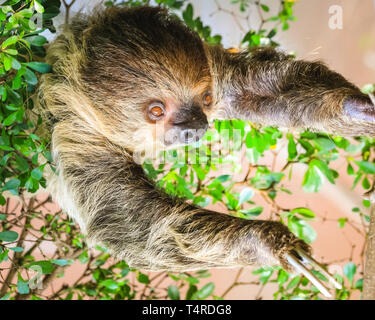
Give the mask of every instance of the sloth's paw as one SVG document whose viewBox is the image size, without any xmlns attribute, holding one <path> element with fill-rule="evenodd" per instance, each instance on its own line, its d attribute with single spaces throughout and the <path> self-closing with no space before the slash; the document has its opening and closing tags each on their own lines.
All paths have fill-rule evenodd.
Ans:
<svg viewBox="0 0 375 320">
<path fill-rule="evenodd" d="M 310 280 L 312 284 L 316 286 L 326 297 L 331 297 L 326 285 L 327 283 L 318 278 L 311 270 L 316 270 L 326 278 L 328 282 L 338 289 L 341 289 L 341 285 L 326 271 L 322 265 L 312 258 L 311 253 L 311 247 L 303 241 L 292 234 L 287 227 L 279 223 L 269 222 L 266 227 L 263 226 L 260 237 L 260 247 L 258 247 L 258 259 L 260 262 L 264 261 L 266 265 L 279 264 L 287 271 L 293 273 L 300 273 Z"/>
</svg>

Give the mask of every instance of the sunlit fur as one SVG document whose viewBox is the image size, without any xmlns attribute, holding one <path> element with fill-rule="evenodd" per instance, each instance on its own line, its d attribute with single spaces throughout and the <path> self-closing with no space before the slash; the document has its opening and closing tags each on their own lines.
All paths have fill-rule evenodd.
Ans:
<svg viewBox="0 0 375 320">
<path fill-rule="evenodd" d="M 374 134 L 374 108 L 356 87 L 320 63 L 297 61 L 273 49 L 264 49 L 252 52 L 228 53 L 219 46 L 211 47 L 203 43 L 198 36 L 161 8 L 142 7 L 134 9 L 111 8 L 88 17 L 78 16 L 48 48 L 47 62 L 53 66 L 53 73 L 43 76 L 39 92 L 39 107 L 51 134 L 53 157 L 58 174 L 49 174 L 48 187 L 59 205 L 77 221 L 90 244 L 105 244 L 118 259 L 124 259 L 133 267 L 151 270 L 186 270 L 259 264 L 281 264 L 287 267 L 285 255 L 297 246 L 310 250 L 280 223 L 269 221 L 249 221 L 200 208 L 168 195 L 150 182 L 139 165 L 134 162 L 133 153 L 139 146 L 139 129 L 143 132 L 142 140 L 145 148 L 154 143 L 156 123 L 148 121 L 144 111 L 153 100 L 164 101 L 170 109 L 171 120 L 163 122 L 163 126 L 170 126 L 174 116 L 180 111 L 195 107 L 202 117 L 247 119 L 264 124 L 308 128 L 346 134 Z M 202 107 L 202 99 L 207 89 L 213 92 L 213 104 L 207 108 Z M 364 113 L 368 120 L 362 121 Z M 353 106 L 358 105 L 358 113 Z"/>
</svg>

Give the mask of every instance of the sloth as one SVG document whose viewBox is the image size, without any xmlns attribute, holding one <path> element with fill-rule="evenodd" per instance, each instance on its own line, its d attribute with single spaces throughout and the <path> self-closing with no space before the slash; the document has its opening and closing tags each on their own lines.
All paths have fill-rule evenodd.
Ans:
<svg viewBox="0 0 375 320">
<path fill-rule="evenodd" d="M 375 109 L 370 99 L 354 85 L 322 63 L 297 60 L 271 47 L 232 53 L 217 45 L 208 45 L 177 18 L 161 8 L 144 6 L 135 8 L 106 8 L 89 16 L 77 15 L 48 48 L 46 60 L 53 68 L 52 73 L 43 75 L 38 95 L 39 109 L 48 125 L 56 174 L 51 174 L 47 179 L 48 189 L 62 209 L 77 221 L 89 244 L 104 244 L 116 258 L 125 260 L 131 267 L 153 271 L 182 271 L 223 267 L 234 267 L 254 265 L 280 265 L 288 270 L 307 272 L 304 262 L 319 266 L 311 257 L 311 248 L 290 232 L 287 227 L 277 221 L 247 220 L 204 209 L 167 194 L 148 179 L 140 164 L 134 161 L 133 154 L 140 147 L 135 133 L 142 129 L 143 148 L 148 148 L 148 142 L 170 147 L 180 143 L 185 144 L 201 139 L 207 129 L 208 121 L 214 119 L 241 119 L 269 126 L 307 129 L 348 136 L 375 135 Z M 166 133 L 175 132 L 173 140 Z"/>
</svg>

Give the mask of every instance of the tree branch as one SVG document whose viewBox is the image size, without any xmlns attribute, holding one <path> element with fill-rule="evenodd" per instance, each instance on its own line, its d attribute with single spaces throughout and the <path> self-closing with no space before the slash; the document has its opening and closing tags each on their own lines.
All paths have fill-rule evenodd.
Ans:
<svg viewBox="0 0 375 320">
<path fill-rule="evenodd" d="M 11 267 L 3 284 L 0 290 L 0 297 L 2 297 L 7 291 L 12 281 L 18 270 L 19 265 L 19 261 L 22 256 L 22 252 L 17 252 L 14 254 L 13 261 Z M 27 226 L 30 222 L 30 218 L 25 214 L 25 221 L 16 246 L 18 247 L 22 247 L 24 241 L 27 234 Z M 33 206 L 35 199 L 31 198 L 27 207 L 24 212 L 30 213 L 33 207 Z M 11 200 L 9 199 L 8 198 L 7 203 Z"/>
<path fill-rule="evenodd" d="M 370 223 L 367 240 L 366 261 L 364 273 L 363 294 L 362 299 L 367 300 L 375 300 L 375 194 L 373 191 L 370 196 L 371 206 Z"/>
<path fill-rule="evenodd" d="M 69 22 L 70 12 L 70 10 L 72 6 L 75 2 L 77 0 L 71 0 L 71 2 L 69 3 L 65 0 L 63 0 L 63 4 L 66 10 L 65 15 L 65 24 L 66 26 Z"/>
</svg>

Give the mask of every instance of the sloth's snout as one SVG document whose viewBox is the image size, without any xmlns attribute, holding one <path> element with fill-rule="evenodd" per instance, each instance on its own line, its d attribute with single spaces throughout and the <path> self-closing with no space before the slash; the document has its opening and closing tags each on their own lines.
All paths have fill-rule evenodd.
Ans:
<svg viewBox="0 0 375 320">
<path fill-rule="evenodd" d="M 343 100 L 343 107 L 345 114 L 355 119 L 372 122 L 375 124 L 375 106 L 367 95 L 363 94 L 357 95 L 349 96 Z"/>
</svg>

